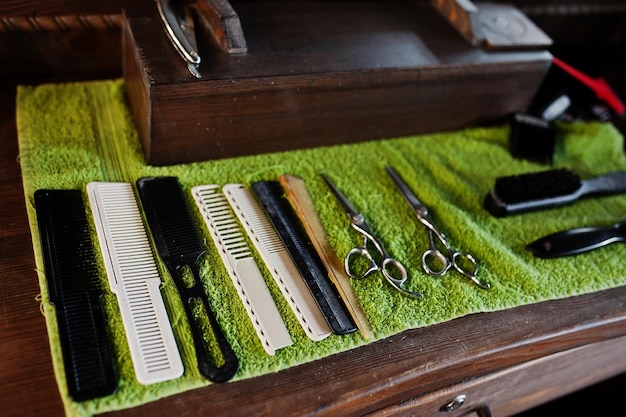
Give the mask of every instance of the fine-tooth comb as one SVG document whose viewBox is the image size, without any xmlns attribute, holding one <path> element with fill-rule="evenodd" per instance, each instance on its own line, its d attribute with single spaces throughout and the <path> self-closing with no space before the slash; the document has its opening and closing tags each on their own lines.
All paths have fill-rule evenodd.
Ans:
<svg viewBox="0 0 626 417">
<path fill-rule="evenodd" d="M 308 289 L 280 238 L 249 190 L 240 184 L 231 184 L 223 186 L 223 192 L 269 270 L 306 334 L 311 340 L 316 341 L 322 340 L 331 334 L 331 330 L 329 326 Z"/>
<path fill-rule="evenodd" d="M 181 376 L 184 371 L 183 365 L 160 291 L 161 280 L 131 184 L 127 183 L 90 183 L 86 187 L 106 268 L 111 290 L 116 294 L 137 380 L 145 385 L 170 380 Z"/>
<path fill-rule="evenodd" d="M 232 281 L 257 333 L 263 347 L 268 354 L 273 355 L 277 349 L 291 345 L 293 342 L 268 289 L 237 220 L 224 195 L 220 191 L 218 185 L 203 185 L 192 188 L 192 193 L 209 231 Z"/>
<path fill-rule="evenodd" d="M 100 305 L 102 293 L 99 283 L 99 275 L 90 237 L 89 226 L 81 192 L 77 190 L 37 190 L 34 195 L 50 302 L 55 308 L 59 334 L 69 395 L 76 401 L 84 401 L 112 394 L 118 388 L 111 348 L 108 343 L 104 315 Z"/>
<path fill-rule="evenodd" d="M 290 175 L 279 175 L 279 181 L 286 193 L 287 197 L 301 221 L 311 241 L 327 270 L 329 276 L 339 292 L 352 318 L 365 339 L 372 339 L 374 335 L 348 276 L 343 267 L 343 263 L 339 258 L 329 243 L 326 232 L 316 211 L 314 203 L 309 194 L 304 179 Z"/>
<path fill-rule="evenodd" d="M 338 296 L 328 277 L 328 272 L 313 247 L 302 227 L 289 201 L 283 197 L 284 191 L 278 181 L 260 181 L 252 184 L 252 188 L 277 232 L 281 238 L 309 289 L 332 330 L 336 334 L 346 334 L 357 330 L 342 301 Z"/>
<path fill-rule="evenodd" d="M 139 178 L 137 186 L 143 207 L 158 253 L 171 275 L 181 297 L 192 333 L 198 366 L 200 373 L 213 382 L 225 382 L 232 378 L 238 370 L 238 360 L 222 331 L 210 307 L 200 279 L 198 260 L 205 252 L 204 245 L 196 230 L 181 187 L 176 177 Z M 212 354 L 213 350 L 205 339 L 205 324 L 203 318 L 207 319 L 213 338 L 208 335 L 209 340 L 215 340 L 221 356 Z"/>
</svg>

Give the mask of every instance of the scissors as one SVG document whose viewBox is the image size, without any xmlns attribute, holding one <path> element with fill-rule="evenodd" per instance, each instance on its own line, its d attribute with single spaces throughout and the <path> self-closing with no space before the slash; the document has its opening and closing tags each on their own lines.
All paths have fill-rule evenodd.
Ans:
<svg viewBox="0 0 626 417">
<path fill-rule="evenodd" d="M 403 287 L 408 277 L 405 267 L 398 261 L 387 254 L 381 241 L 373 235 L 371 229 L 365 220 L 363 215 L 355 210 L 351 204 L 347 199 L 323 173 L 321 175 L 342 208 L 346 213 L 351 222 L 351 226 L 363 237 L 363 242 L 361 246 L 352 248 L 346 256 L 344 262 L 344 267 L 346 272 L 350 277 L 358 279 L 364 278 L 379 270 L 390 285 L 405 295 L 415 298 L 423 298 L 423 294 L 411 291 Z M 355 270 L 356 265 L 361 265 L 365 261 L 366 266 Z M 376 252 L 369 249 L 373 246 Z"/>
<path fill-rule="evenodd" d="M 429 214 L 428 208 L 423 205 L 398 174 L 389 165 L 386 170 L 416 215 L 418 219 L 428 233 L 430 244 L 429 248 L 422 254 L 422 266 L 427 273 L 434 276 L 442 276 L 452 268 L 456 269 L 458 272 L 467 277 L 479 287 L 485 289 L 489 289 L 491 285 L 478 279 L 476 275 L 478 269 L 478 265 L 476 259 L 471 254 L 454 250 L 448 242 L 445 236 L 434 223 Z"/>
</svg>

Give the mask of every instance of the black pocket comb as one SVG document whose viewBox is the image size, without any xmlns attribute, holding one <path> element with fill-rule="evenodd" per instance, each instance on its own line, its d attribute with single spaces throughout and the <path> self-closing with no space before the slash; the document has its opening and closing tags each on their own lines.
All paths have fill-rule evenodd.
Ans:
<svg viewBox="0 0 626 417">
<path fill-rule="evenodd" d="M 225 382 L 232 378 L 238 370 L 238 360 L 222 331 L 211 309 L 199 278 L 198 260 L 206 250 L 197 232 L 181 187 L 176 177 L 139 178 L 137 185 L 142 204 L 157 251 L 172 277 L 183 303 L 194 341 L 199 372 L 212 382 Z M 222 356 L 223 364 L 217 365 L 218 359 L 212 359 L 212 351 L 205 340 L 205 327 L 201 317 L 206 317 L 209 325 Z M 190 271 L 191 277 L 186 276 L 185 270 Z"/>
<path fill-rule="evenodd" d="M 310 241 L 305 238 L 306 233 L 299 224 L 299 220 L 287 199 L 283 198 L 284 190 L 278 181 L 264 181 L 252 183 L 252 188 L 258 197 L 268 216 L 277 231 L 318 305 L 334 334 L 345 334 L 357 330 L 330 281 L 326 270 Z"/>
<path fill-rule="evenodd" d="M 89 227 L 81 192 L 77 190 L 37 190 L 34 195 L 44 261 L 44 265 L 50 303 L 55 306 L 56 316 L 69 395 L 76 401 L 84 401 L 112 394 L 117 388 L 117 379 L 111 350 L 108 343 L 104 315 L 100 305 L 102 293 L 91 240 Z"/>
</svg>

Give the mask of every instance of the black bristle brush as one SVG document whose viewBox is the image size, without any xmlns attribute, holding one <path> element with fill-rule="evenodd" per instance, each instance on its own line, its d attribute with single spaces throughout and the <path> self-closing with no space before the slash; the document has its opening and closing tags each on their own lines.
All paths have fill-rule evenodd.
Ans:
<svg viewBox="0 0 626 417">
<path fill-rule="evenodd" d="M 511 123 L 510 129 L 509 140 L 510 151 L 512 156 L 519 159 L 524 159 L 541 163 L 550 164 L 552 163 L 556 142 L 556 130 L 551 124 L 544 120 L 527 114 L 515 114 Z"/>
<path fill-rule="evenodd" d="M 622 193 L 626 192 L 626 173 L 618 171 L 601 176 L 585 180 L 581 180 L 579 176 L 569 170 L 562 168 L 533 173 L 497 178 L 494 187 L 487 195 L 484 202 L 484 206 L 492 215 L 499 217 L 569 204 L 584 196 L 591 195 L 605 195 Z"/>
</svg>

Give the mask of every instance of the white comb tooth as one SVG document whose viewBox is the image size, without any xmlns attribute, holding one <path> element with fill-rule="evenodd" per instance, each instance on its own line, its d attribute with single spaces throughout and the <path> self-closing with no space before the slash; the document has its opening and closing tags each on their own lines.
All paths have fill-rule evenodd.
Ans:
<svg viewBox="0 0 626 417">
<path fill-rule="evenodd" d="M 131 184 L 127 183 L 90 183 L 86 187 L 99 241 L 112 292 L 116 294 L 137 380 L 144 385 L 165 381 L 180 377 L 184 373 L 184 368 L 160 291 L 161 281 L 151 248 L 143 223 Z"/>
<path fill-rule="evenodd" d="M 261 273 L 237 221 L 218 185 L 203 185 L 192 188 L 192 193 L 194 198 L 212 238 L 219 249 L 220 255 L 241 300 L 250 318 L 263 347 L 268 354 L 273 355 L 277 349 L 293 344 L 292 340 Z"/>
<path fill-rule="evenodd" d="M 322 340 L 331 334 L 331 330 L 293 261 L 280 238 L 249 190 L 240 184 L 228 184 L 223 187 L 223 192 L 266 265 L 305 332 L 310 339 L 316 341 Z"/>
</svg>

